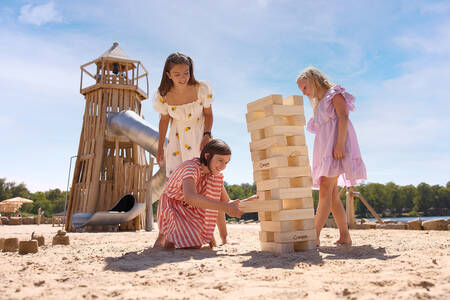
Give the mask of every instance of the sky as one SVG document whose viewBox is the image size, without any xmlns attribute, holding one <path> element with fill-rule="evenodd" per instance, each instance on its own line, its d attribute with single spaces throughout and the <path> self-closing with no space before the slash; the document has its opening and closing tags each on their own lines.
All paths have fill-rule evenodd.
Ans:
<svg viewBox="0 0 450 300">
<path fill-rule="evenodd" d="M 317 67 L 333 82 L 341 85 L 356 97 L 356 109 L 349 115 L 356 130 L 362 155 L 367 168 L 368 182 L 386 183 L 391 182 L 401 185 L 425 183 L 444 185 L 450 180 L 450 22 L 450 1 L 316 1 L 287 0 L 143 1 L 55 1 L 4 0 L 0 2 L 0 116 L 0 177 L 10 182 L 24 183 L 31 192 L 58 188 L 65 191 L 68 179 L 70 157 L 77 154 L 85 102 L 84 97 L 79 93 L 81 65 L 95 59 L 117 42 L 130 58 L 141 61 L 149 72 L 150 99 L 159 85 L 165 60 L 170 53 L 181 51 L 193 57 L 196 79 L 209 81 L 215 94 L 213 135 L 226 141 L 232 148 L 232 159 L 224 173 L 226 181 L 231 184 L 253 183 L 249 145 L 250 137 L 245 122 L 246 104 L 271 94 L 300 95 L 295 80 L 301 69 L 311 65 Z M 159 116 L 153 109 L 151 100 L 145 100 L 142 109 L 146 120 L 154 127 L 158 126 Z M 306 120 L 313 114 L 306 96 L 304 100 Z M 306 138 L 311 156 L 314 136 L 307 132 Z"/>
</svg>

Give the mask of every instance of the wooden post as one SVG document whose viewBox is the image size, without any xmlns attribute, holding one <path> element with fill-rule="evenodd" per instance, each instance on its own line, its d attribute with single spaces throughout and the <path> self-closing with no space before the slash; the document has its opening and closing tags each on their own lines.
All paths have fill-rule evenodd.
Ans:
<svg viewBox="0 0 450 300">
<path fill-rule="evenodd" d="M 153 215 L 153 209 L 152 205 L 153 203 L 152 194 L 152 190 L 151 186 L 152 182 L 152 178 L 154 163 L 154 159 L 151 155 L 150 158 L 150 165 L 149 170 L 150 176 L 148 184 L 148 195 L 146 205 L 146 228 L 145 226 L 146 231 L 152 231 L 153 227 L 154 220 Z"/>
<path fill-rule="evenodd" d="M 347 222 L 348 226 L 350 226 L 356 223 L 355 219 L 354 208 L 354 198 L 352 193 L 353 189 L 353 187 L 347 187 L 346 198 L 346 210 Z"/>
</svg>

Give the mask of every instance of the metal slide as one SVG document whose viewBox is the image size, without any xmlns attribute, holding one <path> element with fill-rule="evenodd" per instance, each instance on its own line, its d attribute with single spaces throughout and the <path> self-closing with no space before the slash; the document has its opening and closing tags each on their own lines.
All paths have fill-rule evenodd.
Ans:
<svg viewBox="0 0 450 300">
<path fill-rule="evenodd" d="M 117 113 L 107 113 L 107 127 L 111 135 L 124 136 L 133 142 L 139 145 L 156 157 L 158 146 L 158 140 L 159 136 L 157 131 L 143 119 L 133 111 L 130 110 Z M 124 195 L 110 211 L 100 211 L 93 213 L 76 213 L 72 215 L 71 222 L 75 228 L 80 228 L 89 225 L 115 225 L 127 222 L 131 220 L 144 211 L 146 207 L 145 203 L 138 203 L 133 195 Z M 159 199 L 167 180 L 165 167 L 161 167 L 158 171 L 152 178 L 152 201 Z M 147 213 L 152 213 L 150 209 Z M 165 145 L 168 143 L 166 138 Z"/>
<path fill-rule="evenodd" d="M 140 214 L 145 211 L 146 205 L 145 203 L 138 203 L 133 195 L 129 194 L 122 197 L 114 206 L 111 210 L 107 211 L 101 211 L 93 213 L 77 213 L 72 216 L 71 221 L 72 225 L 76 228 L 80 228 L 85 226 L 106 225 L 115 225 L 127 222 L 133 219 Z"/>
<path fill-rule="evenodd" d="M 125 111 L 122 111 L 118 113 L 107 113 L 107 127 L 110 133 L 119 136 L 124 136 L 133 142 L 139 145 L 153 155 L 156 156 L 158 148 L 158 141 L 159 135 L 157 130 L 153 129 L 153 127 L 133 111 L 129 110 Z M 154 200 L 159 199 L 167 182 L 166 171 L 165 167 L 161 167 L 152 179 L 152 197 Z M 165 147 L 167 143 L 167 138 L 165 141 Z"/>
</svg>

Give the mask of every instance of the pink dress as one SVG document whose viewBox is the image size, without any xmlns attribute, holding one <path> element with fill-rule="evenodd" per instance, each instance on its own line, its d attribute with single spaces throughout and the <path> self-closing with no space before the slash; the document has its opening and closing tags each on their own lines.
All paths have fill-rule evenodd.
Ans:
<svg viewBox="0 0 450 300">
<path fill-rule="evenodd" d="M 362 160 L 356 134 L 352 124 L 348 119 L 347 135 L 345 143 L 345 158 L 337 160 L 333 158 L 333 151 L 337 140 L 338 122 L 337 115 L 332 102 L 332 98 L 337 94 L 341 94 L 345 100 L 348 112 L 354 110 L 354 103 L 355 97 L 347 92 L 343 87 L 337 85 L 330 88 L 322 99 L 318 103 L 314 117 L 310 119 L 307 125 L 307 130 L 315 134 L 312 170 L 313 189 L 320 189 L 320 176 L 331 177 L 339 176 L 338 183 L 341 186 L 355 186 L 365 181 L 367 177 L 364 163 Z"/>
<path fill-rule="evenodd" d="M 215 227 L 218 213 L 216 210 L 204 209 L 191 206 L 184 202 L 184 196 L 182 186 L 184 180 L 190 178 L 194 180 L 196 187 L 196 192 L 211 200 L 220 201 L 223 184 L 223 175 L 203 174 L 201 171 L 201 164 L 198 158 L 193 159 L 185 161 L 176 168 L 170 177 L 166 188 L 161 196 L 158 207 L 158 224 L 160 232 L 164 234 L 167 240 L 175 244 L 176 248 L 181 248 L 201 246 L 210 242 L 213 237 Z"/>
</svg>

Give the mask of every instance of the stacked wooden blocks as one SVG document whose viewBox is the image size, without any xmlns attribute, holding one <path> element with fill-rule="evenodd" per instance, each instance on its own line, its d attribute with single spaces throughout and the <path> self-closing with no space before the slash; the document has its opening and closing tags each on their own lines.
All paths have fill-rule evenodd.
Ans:
<svg viewBox="0 0 450 300">
<path fill-rule="evenodd" d="M 239 207 L 245 212 L 258 212 L 261 227 L 260 238 L 261 250 L 282 253 L 305 250 L 315 248 L 316 234 L 314 228 L 314 211 L 311 187 L 312 183 L 311 174 L 304 132 L 305 120 L 303 106 L 303 100 L 301 96 L 291 96 L 283 99 L 281 95 L 271 95 L 248 104 L 247 123 L 248 130 L 251 134 L 250 150 L 253 163 L 254 179 L 256 183 L 259 199 L 255 201 L 242 202 Z"/>
</svg>

